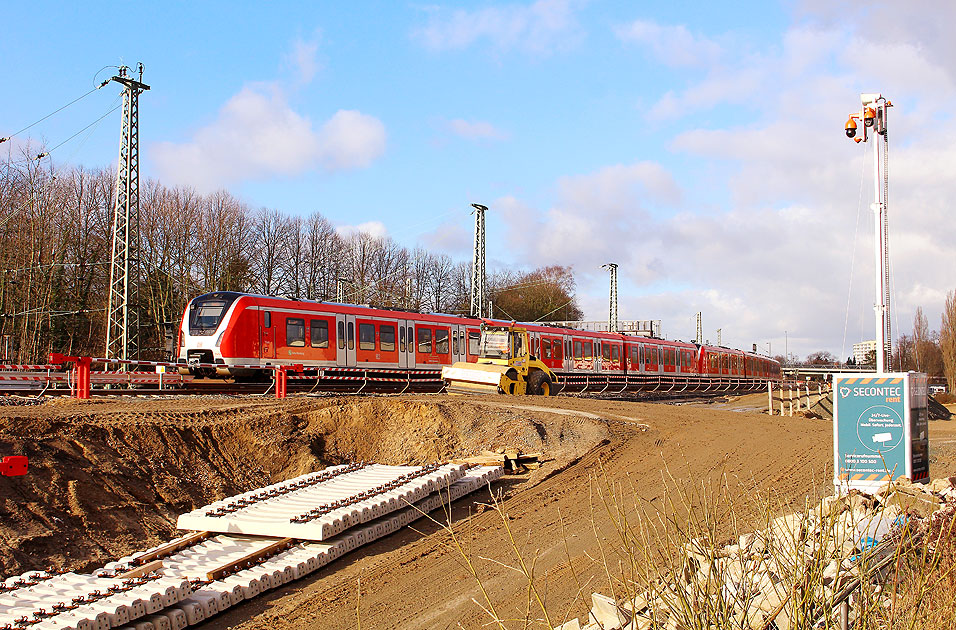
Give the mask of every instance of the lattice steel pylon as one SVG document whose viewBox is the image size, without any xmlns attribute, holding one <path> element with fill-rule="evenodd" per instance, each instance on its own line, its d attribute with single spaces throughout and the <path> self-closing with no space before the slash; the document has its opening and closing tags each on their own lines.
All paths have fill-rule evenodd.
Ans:
<svg viewBox="0 0 956 630">
<path fill-rule="evenodd" d="M 139 358 L 139 326 L 138 297 L 140 280 L 139 201 L 139 121 L 138 95 L 150 87 L 142 82 L 143 64 L 138 64 L 139 81 L 127 76 L 128 67 L 122 66 L 112 80 L 125 86 L 124 95 L 121 138 L 119 148 L 118 171 L 113 226 L 111 268 L 107 307 L 106 358 L 134 360 Z"/>
<path fill-rule="evenodd" d="M 607 268 L 610 273 L 609 317 L 608 324 L 609 332 L 615 333 L 618 332 L 618 289 L 617 274 L 618 264 L 614 263 L 608 263 L 602 266 L 602 268 Z"/>
<path fill-rule="evenodd" d="M 482 317 L 484 307 L 486 303 L 486 292 L 485 288 L 486 278 L 485 233 L 485 212 L 489 209 L 484 205 L 473 203 L 472 206 L 475 210 L 475 223 L 474 246 L 471 287 L 470 313 L 472 317 Z"/>
</svg>

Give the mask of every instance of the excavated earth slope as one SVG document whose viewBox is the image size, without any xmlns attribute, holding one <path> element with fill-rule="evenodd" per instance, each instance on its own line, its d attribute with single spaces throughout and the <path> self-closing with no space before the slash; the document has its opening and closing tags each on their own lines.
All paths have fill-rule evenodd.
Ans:
<svg viewBox="0 0 956 630">
<path fill-rule="evenodd" d="M 611 592 L 605 568 L 620 559 L 612 553 L 616 534 L 600 494 L 612 484 L 620 494 L 616 505 L 631 504 L 637 495 L 645 505 L 660 506 L 672 501 L 675 483 L 721 484 L 739 500 L 738 517 L 760 521 L 770 492 L 776 510 L 803 503 L 810 492 L 825 492 L 832 475 L 831 424 L 818 419 L 769 417 L 759 413 L 765 394 L 710 406 L 673 406 L 572 398 L 449 397 L 431 396 L 290 398 L 282 402 L 258 397 L 213 397 L 158 400 L 57 400 L 37 406 L 0 406 L 0 454 L 27 454 L 32 464 L 26 477 L 0 478 L 0 559 L 3 576 L 49 565 L 83 570 L 173 537 L 178 514 L 223 497 L 340 462 L 358 460 L 388 463 L 421 463 L 464 456 L 502 447 L 544 453 L 548 461 L 532 473 L 508 477 L 496 487 L 507 521 L 494 511 L 464 502 L 453 510 L 455 540 L 436 523 L 424 523 L 355 552 L 314 575 L 230 610 L 204 624 L 203 628 L 351 628 L 404 628 L 479 628 L 489 620 L 474 600 L 486 603 L 454 543 L 456 539 L 470 559 L 500 617 L 522 620 L 527 614 L 527 580 L 508 566 L 516 563 L 507 530 L 526 559 L 535 558 L 535 574 L 553 624 L 583 612 L 591 591 Z M 956 474 L 956 422 L 931 422 L 931 475 Z"/>
</svg>

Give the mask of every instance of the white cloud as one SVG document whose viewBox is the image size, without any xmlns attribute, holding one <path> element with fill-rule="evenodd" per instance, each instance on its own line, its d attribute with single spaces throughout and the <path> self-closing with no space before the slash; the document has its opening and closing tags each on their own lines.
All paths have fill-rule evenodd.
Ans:
<svg viewBox="0 0 956 630">
<path fill-rule="evenodd" d="M 473 235 L 459 219 L 443 223 L 430 232 L 421 235 L 420 239 L 422 244 L 430 250 L 435 250 L 450 254 L 471 254 L 473 242 Z"/>
<path fill-rule="evenodd" d="M 321 68 L 321 64 L 318 60 L 319 38 L 319 32 L 310 40 L 297 39 L 293 42 L 291 51 L 285 55 L 284 63 L 290 67 L 295 76 L 297 82 L 301 84 L 309 84 Z"/>
<path fill-rule="evenodd" d="M 297 112 L 289 106 L 280 88 L 274 84 L 252 84 L 244 87 L 221 108 L 216 119 L 196 132 L 190 140 L 182 143 L 162 142 L 152 147 L 152 157 L 162 178 L 171 183 L 189 185 L 206 192 L 241 180 L 294 175 L 321 166 L 329 170 L 366 167 L 385 150 L 385 126 L 374 117 L 349 110 L 339 110 L 316 133 L 310 118 Z"/>
<path fill-rule="evenodd" d="M 318 154 L 323 164 L 331 170 L 367 167 L 376 159 L 385 153 L 386 135 L 384 124 L 375 117 L 353 110 L 339 110 L 332 118 L 323 125 L 318 137 Z"/>
<path fill-rule="evenodd" d="M 487 40 L 497 52 L 517 49 L 542 54 L 548 54 L 558 49 L 565 49 L 578 38 L 578 27 L 575 17 L 575 11 L 580 2 L 573 0 L 538 0 L 528 5 L 517 5 L 492 6 L 471 11 L 463 9 L 451 10 L 432 8 L 427 24 L 413 32 L 413 37 L 429 48 L 435 50 L 460 50 L 470 47 L 480 40 Z"/>
<path fill-rule="evenodd" d="M 345 239 L 357 233 L 365 233 L 375 238 L 381 238 L 383 239 L 388 237 L 388 231 L 385 225 L 380 221 L 369 221 L 354 225 L 340 225 L 335 228 L 336 232 Z"/>
<path fill-rule="evenodd" d="M 458 136 L 467 140 L 503 140 L 508 138 L 507 134 L 497 128 L 491 123 L 484 121 L 469 121 L 461 119 L 453 119 L 447 122 L 447 127 L 453 134 Z"/>
<path fill-rule="evenodd" d="M 509 237 L 516 250 L 525 252 L 523 263 L 536 266 L 548 264 L 572 264 L 585 273 L 607 262 L 617 262 L 619 258 L 633 255 L 642 275 L 649 275 L 657 263 L 656 259 L 618 246 L 623 235 L 635 233 L 648 221 L 650 207 L 656 204 L 674 205 L 680 202 L 680 191 L 672 176 L 656 163 L 640 162 L 635 164 L 610 166 L 592 174 L 561 178 L 557 183 L 556 203 L 545 212 L 539 212 L 513 197 L 498 198 L 493 205 L 493 212 L 505 215 L 509 230 Z"/>
<path fill-rule="evenodd" d="M 615 29 L 617 35 L 622 41 L 640 44 L 649 48 L 658 60 L 671 67 L 686 66 L 708 67 L 715 64 L 724 55 L 720 45 L 705 37 L 693 34 L 683 25 L 669 26 L 646 20 L 637 20 Z"/>
</svg>

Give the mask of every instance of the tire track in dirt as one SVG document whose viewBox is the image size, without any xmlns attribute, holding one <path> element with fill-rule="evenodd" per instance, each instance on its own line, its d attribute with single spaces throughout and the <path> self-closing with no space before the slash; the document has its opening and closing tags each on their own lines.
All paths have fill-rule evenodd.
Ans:
<svg viewBox="0 0 956 630">
<path fill-rule="evenodd" d="M 639 418 L 650 427 L 644 431 L 621 422 L 603 422 L 608 432 L 607 440 L 561 469 L 537 471 L 539 475 L 511 482 L 503 491 L 503 507 L 520 551 L 536 558 L 550 607 L 559 621 L 569 609 L 578 613 L 586 608 L 576 601 L 578 586 L 571 577 L 571 566 L 587 586 L 583 594 L 608 589 L 599 558 L 597 538 L 610 550 L 616 535 L 595 498 L 608 481 L 621 490 L 638 492 L 648 505 L 661 505 L 666 497 L 665 466 L 677 478 L 726 483 L 745 490 L 773 488 L 780 503 L 801 502 L 813 477 L 822 478 L 830 460 L 830 424 L 817 421 L 770 418 L 755 414 L 639 404 L 580 403 L 561 398 L 541 403 L 605 417 L 609 415 Z M 371 548 L 320 575 L 265 599 L 253 610 L 238 609 L 208 623 L 207 628 L 356 628 L 357 587 L 361 579 L 361 628 L 479 628 L 489 619 L 472 600 L 482 598 L 459 553 L 449 548 L 449 535 L 433 526 L 423 528 L 424 536 L 395 540 Z M 512 618 L 523 617 L 526 585 L 519 575 L 495 562 L 514 563 L 501 516 L 487 509 L 453 526 L 474 561 L 487 592 L 501 615 Z M 765 500 L 739 498 L 756 524 L 762 519 Z M 533 410 L 534 414 L 563 415 L 559 410 Z M 478 401 L 483 406 L 499 401 Z"/>
</svg>

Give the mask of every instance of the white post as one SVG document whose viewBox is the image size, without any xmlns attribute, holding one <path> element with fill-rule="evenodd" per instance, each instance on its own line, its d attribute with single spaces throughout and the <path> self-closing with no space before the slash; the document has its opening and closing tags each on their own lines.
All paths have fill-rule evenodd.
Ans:
<svg viewBox="0 0 956 630">
<path fill-rule="evenodd" d="M 772 416 L 774 412 L 773 409 L 773 381 L 768 380 L 767 384 L 768 386 L 768 414 Z"/>
<path fill-rule="evenodd" d="M 875 283 L 876 301 L 874 305 L 877 329 L 876 348 L 876 371 L 881 374 L 885 372 L 885 327 L 884 280 L 883 231 L 882 208 L 881 200 L 879 142 L 873 141 L 875 200 L 871 207 L 874 213 L 875 263 Z"/>
</svg>

